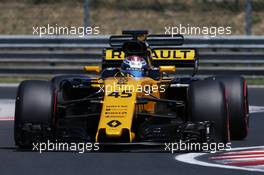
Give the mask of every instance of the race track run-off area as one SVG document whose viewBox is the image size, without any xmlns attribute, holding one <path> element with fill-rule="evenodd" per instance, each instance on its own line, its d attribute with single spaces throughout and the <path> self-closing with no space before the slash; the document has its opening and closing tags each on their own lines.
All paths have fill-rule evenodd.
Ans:
<svg viewBox="0 0 264 175">
<path fill-rule="evenodd" d="M 242 141 L 232 141 L 231 150 L 227 151 L 212 153 L 199 152 L 177 153 L 172 154 L 167 152 L 163 153 L 150 152 L 130 153 L 125 152 L 119 153 L 88 153 L 80 154 L 72 152 L 45 152 L 41 154 L 33 151 L 18 151 L 15 147 L 13 139 L 13 125 L 15 106 L 16 86 L 5 86 L 0 88 L 0 159 L 2 163 L 0 165 L 0 174 L 37 174 L 72 174 L 82 174 L 86 172 L 89 174 L 104 174 L 104 172 L 108 174 L 196 174 L 229 174 L 264 174 L 264 141 L 263 137 L 264 129 L 264 88 L 249 88 L 250 118 L 250 128 L 248 137 Z"/>
</svg>

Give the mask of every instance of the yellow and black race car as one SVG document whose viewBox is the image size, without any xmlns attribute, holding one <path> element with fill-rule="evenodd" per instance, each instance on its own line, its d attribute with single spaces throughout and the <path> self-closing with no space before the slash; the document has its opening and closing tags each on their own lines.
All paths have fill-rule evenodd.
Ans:
<svg viewBox="0 0 264 175">
<path fill-rule="evenodd" d="M 14 132 L 15 136 L 15 142 L 18 147 L 30 147 L 33 142 L 44 141 L 48 139 L 64 141 L 110 143 L 158 143 L 182 141 L 187 142 L 221 142 L 226 143 L 232 139 L 242 140 L 247 136 L 248 126 L 248 109 L 247 88 L 245 80 L 241 77 L 229 76 L 218 76 L 201 79 L 197 78 L 193 75 L 183 77 L 177 75 L 177 68 L 192 67 L 195 73 L 198 65 L 198 54 L 196 48 L 183 48 L 184 36 L 178 35 L 173 37 L 164 35 L 148 35 L 148 31 L 123 31 L 123 35 L 115 35 L 110 37 L 110 48 L 106 48 L 103 52 L 102 66 L 85 66 L 84 71 L 89 72 L 96 72 L 99 76 L 91 78 L 85 75 L 62 75 L 54 77 L 51 81 L 31 80 L 24 81 L 19 85 L 16 102 Z"/>
</svg>

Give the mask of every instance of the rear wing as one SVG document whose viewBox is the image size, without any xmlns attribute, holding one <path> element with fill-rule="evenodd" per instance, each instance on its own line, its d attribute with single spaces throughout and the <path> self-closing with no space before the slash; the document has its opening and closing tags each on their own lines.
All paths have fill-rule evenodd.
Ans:
<svg viewBox="0 0 264 175">
<path fill-rule="evenodd" d="M 160 66 L 164 66 L 187 67 L 192 67 L 195 69 L 197 68 L 198 60 L 198 53 L 196 49 L 192 48 L 188 48 L 176 47 L 184 44 L 184 39 L 183 35 L 173 35 L 175 36 L 161 34 L 155 35 L 148 35 L 148 31 L 144 30 L 126 30 L 122 32 L 122 35 L 116 35 L 110 36 L 109 43 L 112 48 L 106 48 L 103 53 L 103 57 L 102 68 L 113 67 L 120 67 L 125 57 L 131 55 L 138 55 L 148 58 L 152 66 L 156 67 Z"/>
<path fill-rule="evenodd" d="M 197 49 L 191 48 L 173 48 L 169 47 L 171 48 L 152 48 L 151 51 L 152 54 L 150 58 L 151 64 L 155 67 L 167 65 L 179 67 L 196 67 L 196 65 L 198 61 L 198 56 Z M 104 50 L 103 55 L 103 63 L 102 67 L 104 68 L 109 67 L 120 67 L 125 57 L 125 54 L 121 49 L 108 48 Z"/>
<path fill-rule="evenodd" d="M 158 35 L 148 35 L 145 41 L 147 42 L 150 47 L 155 47 L 168 46 L 166 47 L 173 46 L 178 46 L 183 44 L 184 42 L 184 37 L 181 35 L 174 35 L 173 37 L 170 35 L 156 34 Z M 121 48 L 124 42 L 130 41 L 136 38 L 135 37 L 135 36 L 126 33 L 123 35 L 116 35 L 110 36 L 109 42 L 111 47 L 114 48 Z"/>
</svg>

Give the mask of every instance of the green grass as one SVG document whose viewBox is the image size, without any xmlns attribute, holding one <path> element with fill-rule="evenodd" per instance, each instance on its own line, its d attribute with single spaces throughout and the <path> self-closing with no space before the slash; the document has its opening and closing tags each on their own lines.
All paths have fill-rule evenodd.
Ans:
<svg viewBox="0 0 264 175">
<path fill-rule="evenodd" d="M 189 25 L 192 26 L 206 27 L 215 26 L 232 27 L 232 34 L 244 34 L 244 7 L 242 2 L 236 5 L 230 1 L 222 1 L 222 3 L 205 3 L 195 0 L 147 0 L 143 1 L 139 0 L 125 0 L 121 1 L 117 0 L 91 0 L 89 8 L 90 12 L 90 17 L 89 22 L 92 27 L 96 26 L 100 27 L 100 34 L 115 34 L 119 33 L 124 29 L 146 29 L 153 33 L 165 33 L 164 26 L 177 26 L 181 24 L 185 26 Z M 4 24 L 0 28 L 0 34 L 32 34 L 32 27 L 48 26 L 46 24 L 62 26 L 83 26 L 83 0 L 77 0 L 76 1 L 68 0 L 1 0 L 0 5 L 0 12 L 1 10 L 0 21 Z M 258 35 L 262 35 L 264 30 L 264 23 L 263 16 L 264 2 L 259 0 L 259 4 L 254 3 L 253 14 L 253 20 L 252 33 Z M 259 8 L 257 11 L 255 7 Z"/>
<path fill-rule="evenodd" d="M 247 84 L 250 85 L 264 85 L 264 78 L 254 78 L 256 79 L 250 78 L 246 78 Z"/>
</svg>

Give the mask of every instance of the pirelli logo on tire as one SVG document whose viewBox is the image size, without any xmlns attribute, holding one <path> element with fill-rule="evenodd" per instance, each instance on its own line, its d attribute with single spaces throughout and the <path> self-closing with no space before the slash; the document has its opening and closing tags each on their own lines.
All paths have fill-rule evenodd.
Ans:
<svg viewBox="0 0 264 175">
<path fill-rule="evenodd" d="M 161 49 L 152 49 L 152 60 L 155 61 L 161 60 L 168 61 L 194 61 L 196 57 L 196 49 L 190 49 L 172 48 L 163 48 Z M 119 61 L 124 59 L 125 57 L 125 56 L 124 52 L 117 50 L 110 49 L 106 49 L 105 52 L 105 60 L 114 61 L 114 60 Z"/>
</svg>

